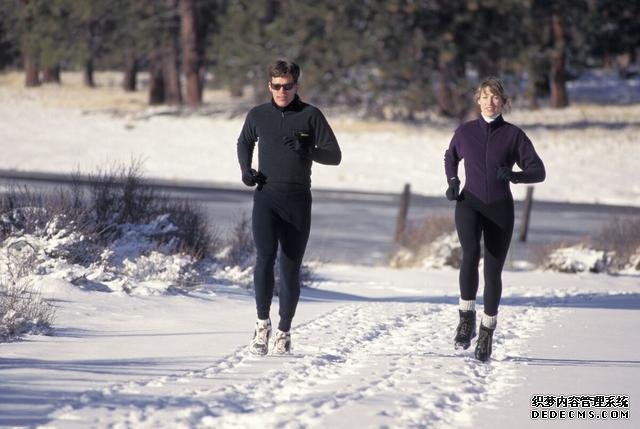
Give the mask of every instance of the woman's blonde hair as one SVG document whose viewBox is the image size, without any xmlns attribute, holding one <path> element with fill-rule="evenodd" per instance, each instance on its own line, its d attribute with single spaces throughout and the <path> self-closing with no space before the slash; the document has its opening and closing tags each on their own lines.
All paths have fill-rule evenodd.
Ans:
<svg viewBox="0 0 640 429">
<path fill-rule="evenodd" d="M 476 103 L 477 103 L 485 88 L 489 88 L 490 92 L 500 97 L 503 103 L 503 110 L 507 110 L 511 107 L 511 103 L 510 99 L 506 93 L 502 81 L 496 77 L 492 76 L 489 76 L 480 83 L 476 89 L 474 98 Z"/>
</svg>

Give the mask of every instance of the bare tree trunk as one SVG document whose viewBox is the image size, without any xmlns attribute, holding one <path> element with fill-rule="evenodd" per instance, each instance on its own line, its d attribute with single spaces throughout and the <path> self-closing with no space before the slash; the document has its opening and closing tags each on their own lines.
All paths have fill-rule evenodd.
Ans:
<svg viewBox="0 0 640 429">
<path fill-rule="evenodd" d="M 279 10 L 279 0 L 266 0 L 265 3 L 264 15 L 261 21 L 262 24 L 265 25 L 269 24 L 274 21 L 278 14 Z"/>
<path fill-rule="evenodd" d="M 33 17 L 26 13 L 26 8 L 28 5 L 28 0 L 21 0 L 19 4 L 20 9 L 20 15 L 23 17 L 21 22 L 23 26 L 20 42 L 21 42 L 21 49 L 23 53 L 23 62 L 25 73 L 25 87 L 32 87 L 39 86 L 41 82 L 39 75 L 39 69 L 37 60 L 33 52 L 29 47 L 27 41 L 27 36 L 33 25 Z"/>
<path fill-rule="evenodd" d="M 525 92 L 525 96 L 528 103 L 528 107 L 531 109 L 538 109 L 539 107 L 538 101 L 539 93 L 537 84 L 540 73 L 538 63 L 538 47 L 534 46 L 527 49 L 526 70 L 528 78 L 527 81 L 527 87 Z"/>
<path fill-rule="evenodd" d="M 538 104 L 538 92 L 536 84 L 536 79 L 534 67 L 530 64 L 528 67 L 528 78 L 526 92 L 526 96 L 528 103 L 529 109 L 538 109 L 539 105 Z"/>
<path fill-rule="evenodd" d="M 165 103 L 173 105 L 177 105 L 182 104 L 182 94 L 180 80 L 180 74 L 178 66 L 178 42 L 179 35 L 177 9 L 177 2 L 180 0 L 166 0 L 167 10 L 171 12 L 171 16 L 168 22 L 165 35 L 161 37 L 161 46 L 165 93 Z"/>
<path fill-rule="evenodd" d="M 138 62 L 135 54 L 132 49 L 126 49 L 124 56 L 124 75 L 122 85 L 124 90 L 128 92 L 136 91 L 137 83 Z"/>
<path fill-rule="evenodd" d="M 164 81 L 162 52 L 160 48 L 155 48 L 151 54 L 149 63 L 149 77 L 150 81 L 149 86 L 149 104 L 152 105 L 163 104 L 165 101 L 165 86 Z"/>
<path fill-rule="evenodd" d="M 171 39 L 163 49 L 163 56 L 162 60 L 165 90 L 165 103 L 173 105 L 178 105 L 182 103 L 182 93 L 180 85 L 180 78 L 177 61 L 177 50 L 174 41 Z"/>
<path fill-rule="evenodd" d="M 183 62 L 183 68 L 186 79 L 186 103 L 190 106 L 196 106 L 202 103 L 202 99 L 201 78 L 200 73 L 202 62 L 197 43 L 195 5 L 193 0 L 180 0 L 181 29 Z"/>
<path fill-rule="evenodd" d="M 606 50 L 603 54 L 603 68 L 609 71 L 613 69 L 613 56 Z"/>
<path fill-rule="evenodd" d="M 43 83 L 61 83 L 60 74 L 60 65 L 55 65 L 53 66 L 47 67 L 43 69 L 42 78 Z"/>
<path fill-rule="evenodd" d="M 39 76 L 39 72 L 37 64 L 34 58 L 30 54 L 25 54 L 24 57 L 25 81 L 25 87 L 32 87 L 39 86 L 41 83 Z"/>
<path fill-rule="evenodd" d="M 84 68 L 84 75 L 83 73 L 85 87 L 86 86 L 92 88 L 96 87 L 95 86 L 94 75 L 93 60 L 89 59 L 85 61 Z"/>
<path fill-rule="evenodd" d="M 96 23 L 92 21 L 88 23 L 85 30 L 86 46 L 88 54 L 88 58 L 85 58 L 84 64 L 83 79 L 85 86 L 92 88 L 96 87 L 95 86 L 94 75 L 94 61 L 93 63 L 95 49 L 94 44 L 96 29 Z"/>
<path fill-rule="evenodd" d="M 440 113 L 449 117 L 454 117 L 463 120 L 469 111 L 469 103 L 464 94 L 464 88 L 460 87 L 460 83 L 465 81 L 465 69 L 463 61 L 457 56 L 447 51 L 442 51 L 439 56 L 439 76 L 436 89 L 436 99 Z"/>
<path fill-rule="evenodd" d="M 477 66 L 480 79 L 486 78 L 490 76 L 498 76 L 499 72 L 499 64 L 496 53 L 497 49 L 491 50 L 483 51 L 478 53 L 478 62 Z"/>
<path fill-rule="evenodd" d="M 229 84 L 228 90 L 231 97 L 238 98 L 243 96 L 244 94 L 244 85 L 246 81 L 242 79 L 233 79 Z"/>
<path fill-rule="evenodd" d="M 564 27 L 562 19 L 558 13 L 552 14 L 552 29 L 554 41 L 554 46 L 551 55 L 551 71 L 550 75 L 551 84 L 550 88 L 551 92 L 551 107 L 558 108 L 566 107 L 569 103 L 566 87 L 565 64 L 565 50 Z"/>
</svg>

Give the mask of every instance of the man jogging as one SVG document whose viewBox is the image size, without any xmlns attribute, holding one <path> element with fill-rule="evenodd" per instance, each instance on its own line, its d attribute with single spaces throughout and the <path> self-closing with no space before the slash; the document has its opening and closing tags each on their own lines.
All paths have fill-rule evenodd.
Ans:
<svg viewBox="0 0 640 429">
<path fill-rule="evenodd" d="M 271 347 L 271 353 L 284 354 L 291 352 L 290 330 L 300 293 L 299 274 L 309 235 L 311 218 L 311 204 L 310 179 L 312 162 L 337 166 L 341 160 L 341 152 L 334 133 L 320 110 L 313 106 L 302 102 L 297 94 L 300 69 L 297 64 L 281 59 L 270 65 L 268 87 L 272 97 L 270 102 L 256 106 L 248 113 L 237 144 L 237 152 L 244 185 L 255 187 L 252 217 L 252 226 L 257 255 L 254 276 L 254 284 L 257 313 L 255 331 L 249 347 L 251 354 L 266 355 Z M 279 245 L 281 250 L 280 269 L 282 280 L 279 297 L 279 323 L 270 345 L 271 334 L 270 307 L 274 289 L 274 266 Z M 256 142 L 258 143 L 258 169 L 252 168 L 253 153 Z"/>
</svg>

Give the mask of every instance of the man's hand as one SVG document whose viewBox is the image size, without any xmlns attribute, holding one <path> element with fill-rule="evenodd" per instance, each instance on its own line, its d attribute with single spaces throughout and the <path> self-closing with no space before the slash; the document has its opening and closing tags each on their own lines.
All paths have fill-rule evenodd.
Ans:
<svg viewBox="0 0 640 429">
<path fill-rule="evenodd" d="M 460 184 L 460 180 L 456 177 L 451 177 L 448 181 L 449 186 L 445 193 L 446 197 L 449 201 L 454 201 L 459 199 Z"/>
<path fill-rule="evenodd" d="M 302 157 L 307 158 L 310 156 L 310 152 L 309 135 L 305 133 L 300 132 L 296 132 L 295 135 L 287 136 L 283 137 L 282 141 L 285 146 Z"/>
<path fill-rule="evenodd" d="M 255 169 L 251 168 L 242 172 L 242 180 L 245 185 L 251 187 L 255 186 L 257 183 L 259 190 L 266 181 L 266 177 L 262 173 L 255 170 Z"/>
</svg>

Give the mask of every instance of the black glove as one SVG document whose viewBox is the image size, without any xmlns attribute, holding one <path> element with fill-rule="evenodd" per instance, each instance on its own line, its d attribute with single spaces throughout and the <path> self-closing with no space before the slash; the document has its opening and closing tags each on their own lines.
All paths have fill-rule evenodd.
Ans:
<svg viewBox="0 0 640 429">
<path fill-rule="evenodd" d="M 310 143 L 310 137 L 308 133 L 300 132 L 295 132 L 294 135 L 288 136 L 283 137 L 282 141 L 285 146 L 296 153 L 300 156 L 307 159 L 310 155 L 311 144 Z"/>
<path fill-rule="evenodd" d="M 448 200 L 451 201 L 458 200 L 459 198 L 460 192 L 460 181 L 458 177 L 454 177 L 448 180 L 448 182 L 449 186 L 445 194 Z"/>
<path fill-rule="evenodd" d="M 500 166 L 497 170 L 497 179 L 500 180 L 505 181 L 509 181 L 513 183 L 518 183 L 517 176 L 509 167 L 504 166 Z"/>
<path fill-rule="evenodd" d="M 255 169 L 251 168 L 242 172 L 242 180 L 245 185 L 251 187 L 258 185 L 258 189 L 261 189 L 263 184 L 266 182 L 266 177 L 262 173 L 255 170 Z"/>
</svg>

